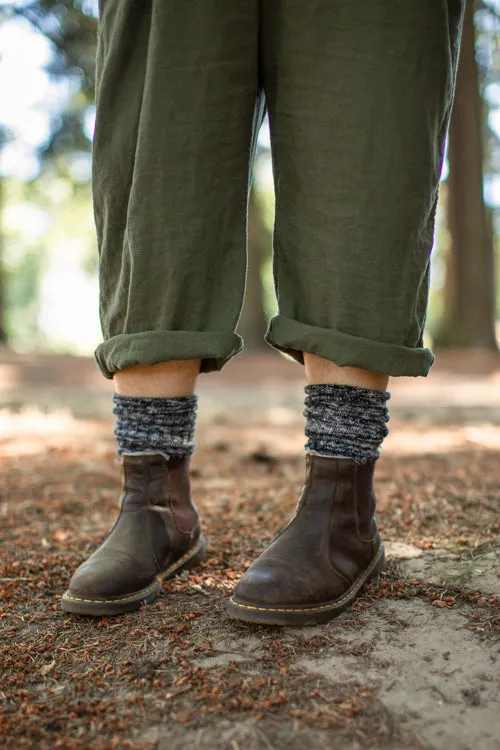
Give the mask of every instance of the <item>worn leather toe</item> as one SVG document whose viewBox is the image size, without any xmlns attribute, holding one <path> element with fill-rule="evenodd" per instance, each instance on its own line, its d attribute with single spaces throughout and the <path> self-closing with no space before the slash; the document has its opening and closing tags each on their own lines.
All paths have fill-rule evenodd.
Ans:
<svg viewBox="0 0 500 750">
<path fill-rule="evenodd" d="M 70 595 L 98 598 L 125 596 L 146 587 L 155 575 L 155 570 L 143 570 L 137 560 L 126 554 L 116 552 L 112 554 L 108 551 L 106 557 L 100 556 L 95 558 L 91 558 L 80 566 L 74 574 L 70 582 L 69 591 Z"/>
</svg>

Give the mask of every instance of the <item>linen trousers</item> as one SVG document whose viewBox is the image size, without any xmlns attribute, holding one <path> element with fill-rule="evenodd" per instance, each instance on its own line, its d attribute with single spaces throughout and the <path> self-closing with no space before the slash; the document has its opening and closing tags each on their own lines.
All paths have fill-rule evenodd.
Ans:
<svg viewBox="0 0 500 750">
<path fill-rule="evenodd" d="M 242 349 L 242 339 L 235 333 L 245 288 L 247 203 L 256 141 L 265 107 L 269 117 L 276 200 L 273 265 L 279 312 L 270 322 L 266 342 L 302 362 L 304 351 L 347 365 L 391 375 L 426 375 L 434 358 L 423 345 L 434 222 L 445 140 L 453 98 L 464 3 L 459 0 L 102 0 L 97 55 L 97 109 L 93 169 L 94 206 L 98 238 L 101 322 L 104 340 L 96 350 L 97 363 L 106 377 L 130 365 L 201 358 L 201 372 L 217 370 Z"/>
</svg>

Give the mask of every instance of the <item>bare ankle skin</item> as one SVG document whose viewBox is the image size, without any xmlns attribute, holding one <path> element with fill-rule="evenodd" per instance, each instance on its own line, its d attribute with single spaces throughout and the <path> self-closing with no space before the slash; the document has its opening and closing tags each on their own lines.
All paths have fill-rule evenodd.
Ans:
<svg viewBox="0 0 500 750">
<path fill-rule="evenodd" d="M 389 380 L 389 376 L 383 374 L 371 372 L 358 368 L 346 366 L 341 367 L 331 361 L 312 354 L 304 353 L 304 359 L 307 382 L 309 385 L 328 384 L 355 386 L 375 390 L 386 391 Z"/>
<path fill-rule="evenodd" d="M 200 359 L 164 362 L 153 365 L 138 365 L 126 368 L 115 373 L 113 378 L 116 393 L 121 396 L 138 397 L 174 398 L 190 396 L 194 392 L 200 367 Z"/>
</svg>

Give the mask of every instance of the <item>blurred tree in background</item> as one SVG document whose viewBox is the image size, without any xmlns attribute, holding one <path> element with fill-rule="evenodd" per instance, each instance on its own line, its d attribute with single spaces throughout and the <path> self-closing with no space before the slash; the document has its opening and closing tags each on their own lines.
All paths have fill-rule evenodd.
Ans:
<svg viewBox="0 0 500 750">
<path fill-rule="evenodd" d="M 444 311 L 433 341 L 437 347 L 454 347 L 496 349 L 495 318 L 495 275 L 493 222 L 491 209 L 486 206 L 484 198 L 484 174 L 491 166 L 487 162 L 488 155 L 498 152 L 498 137 L 488 126 L 488 107 L 484 95 L 485 87 L 496 80 L 499 54 L 483 56 L 481 69 L 476 60 L 476 34 L 473 2 L 468 2 L 466 8 L 454 106 L 451 119 L 448 142 L 449 176 L 447 182 L 447 209 L 450 238 L 444 294 Z M 477 37 L 483 36 L 483 45 L 488 46 L 491 30 L 498 31 L 498 17 L 495 8 L 481 2 L 476 13 Z"/>
<path fill-rule="evenodd" d="M 49 128 L 34 148 L 36 163 L 30 174 L 18 174 L 13 146 L 22 136 L 0 121 L 0 152 L 11 155 L 0 182 L 0 295 L 0 339 L 21 350 L 39 349 L 90 352 L 98 337 L 96 326 L 87 334 L 89 316 L 97 313 L 97 256 L 91 209 L 90 171 L 97 22 L 97 0 L 0 0 L 0 68 L 2 64 L 2 41 L 18 27 L 44 39 L 49 49 L 44 67 L 53 88 L 61 94 L 46 103 Z M 500 143 L 499 26 L 500 0 L 478 0 L 468 4 L 456 96 L 449 139 L 449 176 L 443 185 L 434 261 L 434 285 L 431 297 L 429 328 L 438 346 L 496 348 L 497 289 L 500 279 L 494 265 L 498 250 L 497 209 L 500 204 Z M 272 285 L 271 242 L 273 207 L 268 144 L 259 148 L 255 185 L 251 193 L 249 209 L 249 262 L 246 301 L 239 327 L 249 349 L 262 347 L 267 318 L 277 308 Z M 69 332 L 61 327 L 64 322 L 74 329 Z"/>
</svg>

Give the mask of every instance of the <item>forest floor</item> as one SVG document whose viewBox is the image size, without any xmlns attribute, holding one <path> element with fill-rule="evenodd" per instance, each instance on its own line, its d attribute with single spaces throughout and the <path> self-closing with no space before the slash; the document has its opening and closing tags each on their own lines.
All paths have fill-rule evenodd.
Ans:
<svg viewBox="0 0 500 750">
<path fill-rule="evenodd" d="M 378 519 L 389 557 L 387 572 L 367 587 L 352 609 L 324 626 L 287 629 L 245 625 L 228 619 L 224 605 L 238 578 L 293 513 L 303 480 L 302 369 L 275 355 L 240 357 L 220 374 L 200 379 L 200 422 L 192 471 L 193 494 L 204 519 L 210 549 L 202 566 L 167 583 L 156 603 L 120 618 L 87 619 L 62 613 L 59 600 L 74 569 L 95 547 L 116 516 L 120 487 L 120 466 L 115 457 L 110 404 L 111 384 L 100 376 L 92 360 L 64 357 L 24 357 L 0 350 L 0 513 L 2 548 L 0 563 L 0 745 L 18 748 L 158 748 L 166 750 L 302 750 L 375 747 L 397 750 L 498 750 L 500 746 L 500 366 L 496 358 L 443 358 L 428 379 L 393 381 L 391 430 L 377 471 Z"/>
</svg>

